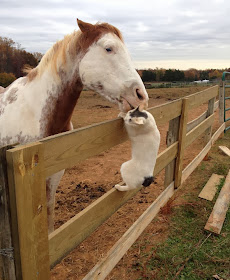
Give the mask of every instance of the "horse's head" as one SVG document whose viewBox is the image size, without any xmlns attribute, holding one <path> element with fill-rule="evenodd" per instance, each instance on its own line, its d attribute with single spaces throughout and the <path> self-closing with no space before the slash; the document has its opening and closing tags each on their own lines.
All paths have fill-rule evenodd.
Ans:
<svg viewBox="0 0 230 280">
<path fill-rule="evenodd" d="M 146 108 L 148 104 L 148 96 L 143 83 L 139 75 L 133 65 L 126 47 L 123 42 L 120 32 L 117 28 L 106 23 L 92 25 L 78 20 L 78 25 L 81 31 L 79 41 L 81 48 L 81 59 L 79 65 L 79 73 L 83 84 L 88 88 L 97 92 L 111 101 L 118 103 L 121 110 L 125 112 L 140 105 L 142 108 Z"/>
</svg>

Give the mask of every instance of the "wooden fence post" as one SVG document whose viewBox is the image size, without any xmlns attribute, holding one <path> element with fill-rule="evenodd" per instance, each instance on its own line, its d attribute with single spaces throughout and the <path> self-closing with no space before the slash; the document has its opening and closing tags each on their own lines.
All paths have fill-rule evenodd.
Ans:
<svg viewBox="0 0 230 280">
<path fill-rule="evenodd" d="M 179 128 L 179 122 L 180 118 L 178 117 L 177 117 L 169 121 L 169 128 L 168 130 L 166 142 L 168 148 L 170 146 L 178 140 Z M 175 169 L 176 159 L 174 159 L 171 163 L 166 166 L 165 171 L 165 179 L 164 184 L 166 188 L 175 178 Z"/>
<path fill-rule="evenodd" d="M 7 176 L 6 150 L 11 147 L 4 147 L 0 149 L 0 280 L 16 280 L 15 269 L 14 259 L 13 255 L 13 247 L 11 235 L 10 210 L 9 203 L 8 183 Z"/>
<path fill-rule="evenodd" d="M 219 122 L 220 124 L 224 123 L 224 101 L 225 103 L 224 96 L 224 90 L 225 82 L 221 81 L 219 85 Z"/>
<path fill-rule="evenodd" d="M 183 98 L 182 107 L 182 111 L 180 119 L 179 133 L 178 144 L 178 154 L 176 159 L 175 176 L 175 188 L 178 188 L 181 184 L 182 175 L 183 163 L 184 154 L 186 138 L 187 127 L 188 111 L 188 107 L 189 99 L 187 98 Z"/>
<path fill-rule="evenodd" d="M 6 152 L 7 162 L 11 214 L 12 224 L 12 234 L 14 246 L 15 256 L 16 272 L 17 280 L 21 279 L 26 280 L 46 280 L 50 279 L 50 270 L 48 236 L 47 214 L 46 197 L 46 187 L 45 182 L 43 144 L 41 143 L 34 143 L 21 146 L 19 146 Z"/>
<path fill-rule="evenodd" d="M 213 114 L 214 113 L 215 97 L 211 99 L 210 99 L 208 103 L 208 108 L 206 118 L 207 118 Z M 205 132 L 205 143 L 209 143 L 207 142 L 211 139 L 212 131 L 212 124 Z"/>
</svg>

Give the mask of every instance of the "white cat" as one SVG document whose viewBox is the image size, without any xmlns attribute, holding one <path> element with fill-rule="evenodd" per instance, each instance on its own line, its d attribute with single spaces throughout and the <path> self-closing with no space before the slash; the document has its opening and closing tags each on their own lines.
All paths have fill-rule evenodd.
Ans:
<svg viewBox="0 0 230 280">
<path fill-rule="evenodd" d="M 141 186 L 149 186 L 153 181 L 153 172 L 155 165 L 160 143 L 160 134 L 158 129 L 154 118 L 150 112 L 144 111 L 139 111 L 139 107 L 130 111 L 127 114 L 123 113 L 118 114 L 124 119 L 126 129 L 132 144 L 132 159 L 126 162 L 121 165 L 121 173 L 123 180 L 126 185 L 115 185 L 115 188 L 120 191 L 126 191 L 134 189 Z"/>
</svg>

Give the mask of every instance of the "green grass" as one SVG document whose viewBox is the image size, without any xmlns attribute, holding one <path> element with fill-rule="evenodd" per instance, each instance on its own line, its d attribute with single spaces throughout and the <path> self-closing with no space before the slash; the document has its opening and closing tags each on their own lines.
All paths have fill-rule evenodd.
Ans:
<svg viewBox="0 0 230 280">
<path fill-rule="evenodd" d="M 204 231 L 204 226 L 212 210 L 213 204 L 212 202 L 198 201 L 198 199 L 192 198 L 190 196 L 189 204 L 178 207 L 174 211 L 172 220 L 170 233 L 167 241 L 159 245 L 157 248 L 153 248 L 151 253 L 149 253 L 148 260 L 144 265 L 143 269 L 143 275 L 140 279 L 168 279 L 166 280 L 177 279 L 196 280 L 213 279 L 213 275 L 218 274 L 221 278 L 230 280 L 230 211 L 228 211 L 224 226 L 222 230 L 222 234 L 218 236 L 210 234 Z"/>
<path fill-rule="evenodd" d="M 229 146 L 230 132 L 221 140 L 220 140 L 210 155 L 212 161 L 203 162 L 198 168 L 196 172 L 198 176 L 196 186 L 190 194 L 189 190 L 185 193 L 181 204 L 173 208 L 173 212 L 171 218 L 169 234 L 167 240 L 163 242 L 156 247 L 152 248 L 147 254 L 143 250 L 143 255 L 140 255 L 139 261 L 133 269 L 138 270 L 138 280 L 156 279 L 159 280 L 172 280 L 176 279 L 183 280 L 208 280 L 215 279 L 212 275 L 218 275 L 221 279 L 230 280 L 230 209 L 228 210 L 223 228 L 219 236 L 205 232 L 204 227 L 213 208 L 216 198 L 224 183 L 224 179 L 220 181 L 215 199 L 212 202 L 204 200 L 198 198 L 198 194 L 211 174 L 215 172 L 226 176 L 230 167 L 230 162 L 227 157 L 218 152 L 218 145 L 224 144 Z"/>
</svg>

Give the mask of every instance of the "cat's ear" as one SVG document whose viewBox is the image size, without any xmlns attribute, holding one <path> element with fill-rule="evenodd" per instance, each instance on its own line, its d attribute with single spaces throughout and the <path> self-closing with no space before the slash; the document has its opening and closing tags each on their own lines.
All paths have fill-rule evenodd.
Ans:
<svg viewBox="0 0 230 280">
<path fill-rule="evenodd" d="M 144 124 L 144 120 L 141 118 L 133 118 L 133 121 L 135 124 L 142 125 Z"/>
</svg>

